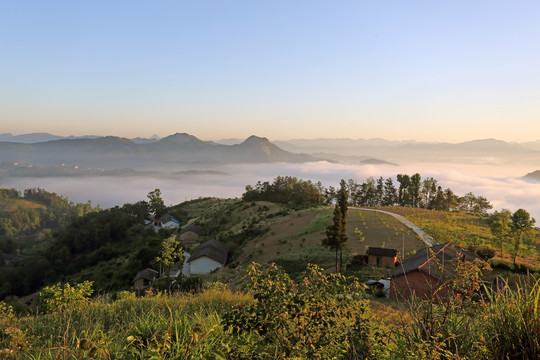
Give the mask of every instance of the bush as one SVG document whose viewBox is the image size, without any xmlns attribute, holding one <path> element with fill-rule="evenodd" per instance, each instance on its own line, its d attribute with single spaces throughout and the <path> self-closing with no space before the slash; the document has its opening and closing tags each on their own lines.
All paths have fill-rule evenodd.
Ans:
<svg viewBox="0 0 540 360">
<path fill-rule="evenodd" d="M 318 359 L 343 358 L 346 353 L 355 358 L 365 358 L 370 352 L 368 341 L 369 333 L 366 318 L 368 310 L 368 302 L 362 298 L 364 287 L 357 282 L 346 278 L 342 274 L 323 275 L 321 269 L 315 265 L 309 265 L 302 279 L 296 282 L 274 265 L 263 268 L 256 263 L 247 268 L 247 275 L 250 279 L 249 289 L 256 301 L 253 303 L 237 305 L 223 316 L 224 327 L 232 331 L 235 336 L 241 339 L 254 335 L 247 347 L 233 347 L 234 358 L 260 358 L 262 354 L 272 355 L 277 358 Z"/>
<path fill-rule="evenodd" d="M 82 283 L 76 284 L 72 286 L 68 283 L 63 284 L 59 283 L 55 285 L 46 287 L 42 289 L 39 295 L 40 299 L 40 309 L 45 312 L 49 312 L 62 311 L 69 308 L 74 308 L 80 306 L 89 302 L 89 298 L 93 292 L 92 288 L 93 282 L 89 281 L 85 281 Z"/>
<path fill-rule="evenodd" d="M 518 273 L 534 273 L 538 271 L 538 268 L 532 265 L 522 263 L 518 263 L 514 266 L 512 262 L 507 260 L 497 259 L 498 260 L 492 259 L 490 262 L 491 267 L 494 268 L 506 270 Z"/>
<path fill-rule="evenodd" d="M 490 245 L 483 244 L 479 245 L 469 245 L 468 250 L 473 252 L 475 253 L 483 259 L 487 261 L 495 256 L 496 250 Z"/>
<path fill-rule="evenodd" d="M 198 277 L 194 276 L 186 278 L 184 277 L 179 277 L 176 279 L 175 286 L 175 290 L 177 290 L 183 292 L 190 292 L 194 293 L 198 292 L 202 290 L 203 284 L 202 280 Z"/>
</svg>

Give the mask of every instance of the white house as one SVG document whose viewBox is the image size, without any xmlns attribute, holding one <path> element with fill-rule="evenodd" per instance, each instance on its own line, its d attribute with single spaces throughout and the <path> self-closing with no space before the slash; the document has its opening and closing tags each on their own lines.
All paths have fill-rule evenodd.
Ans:
<svg viewBox="0 0 540 360">
<path fill-rule="evenodd" d="M 180 226 L 180 222 L 175 218 L 168 214 L 167 214 L 155 219 L 153 224 L 156 231 L 160 229 L 160 228 L 164 228 L 172 230 L 178 229 Z"/>
<path fill-rule="evenodd" d="M 188 260 L 190 274 L 193 275 L 209 273 L 214 270 L 222 267 L 226 264 L 229 247 L 226 245 L 216 240 L 209 240 L 195 248 Z"/>
</svg>

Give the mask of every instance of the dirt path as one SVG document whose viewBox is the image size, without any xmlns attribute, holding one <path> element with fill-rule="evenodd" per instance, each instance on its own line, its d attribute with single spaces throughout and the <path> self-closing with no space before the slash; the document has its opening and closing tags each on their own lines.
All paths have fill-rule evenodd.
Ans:
<svg viewBox="0 0 540 360">
<path fill-rule="evenodd" d="M 429 235 L 421 228 L 415 224 L 404 217 L 400 215 L 386 211 L 380 210 L 372 209 L 357 207 L 348 207 L 351 209 L 366 211 L 371 211 L 383 213 L 389 215 L 393 217 L 402 223 L 413 231 L 424 241 L 427 246 L 434 246 L 434 239 Z"/>
</svg>

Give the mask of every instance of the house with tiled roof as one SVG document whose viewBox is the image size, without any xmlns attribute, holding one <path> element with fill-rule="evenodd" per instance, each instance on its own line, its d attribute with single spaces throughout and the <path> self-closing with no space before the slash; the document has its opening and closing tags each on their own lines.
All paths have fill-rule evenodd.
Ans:
<svg viewBox="0 0 540 360">
<path fill-rule="evenodd" d="M 203 233 L 202 229 L 197 225 L 192 223 L 183 228 L 179 233 L 179 238 L 183 245 L 187 246 L 191 245 L 196 244 L 198 239 Z"/>
<path fill-rule="evenodd" d="M 451 243 L 443 243 L 427 248 L 422 249 L 402 263 L 391 273 L 390 288 L 390 297 L 395 299 L 402 298 L 408 298 L 414 295 L 418 297 L 427 297 L 438 296 L 443 297 L 448 294 L 443 285 L 455 275 L 454 269 L 457 263 L 461 261 L 467 261 L 482 260 L 476 254 L 465 250 L 459 246 Z"/>
<path fill-rule="evenodd" d="M 159 276 L 158 271 L 148 268 L 139 271 L 133 280 L 134 284 L 134 289 L 138 291 L 142 291 L 154 286 Z"/>
<path fill-rule="evenodd" d="M 190 274 L 193 275 L 209 273 L 219 268 L 223 267 L 226 263 L 228 256 L 229 247 L 227 245 L 215 240 L 208 240 L 195 248 L 188 261 Z"/>
</svg>

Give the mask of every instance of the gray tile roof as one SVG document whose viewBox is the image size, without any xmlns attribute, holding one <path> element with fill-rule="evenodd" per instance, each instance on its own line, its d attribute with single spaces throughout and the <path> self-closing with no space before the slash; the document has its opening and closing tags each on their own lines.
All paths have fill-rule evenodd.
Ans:
<svg viewBox="0 0 540 360">
<path fill-rule="evenodd" d="M 229 248 L 227 245 L 220 242 L 216 240 L 209 240 L 204 243 L 199 245 L 192 253 L 190 258 L 189 258 L 188 262 L 192 262 L 194 260 L 205 256 L 218 262 L 223 265 L 225 265 L 227 258 Z"/>
<path fill-rule="evenodd" d="M 388 256 L 393 257 L 397 256 L 398 250 L 396 249 L 385 248 L 375 247 L 368 247 L 367 251 L 367 255 L 380 256 Z"/>
<path fill-rule="evenodd" d="M 179 234 L 183 234 L 183 233 L 191 231 L 199 235 L 203 234 L 202 233 L 202 229 L 198 226 L 194 224 L 191 224 L 187 226 L 180 231 Z"/>
<path fill-rule="evenodd" d="M 405 261 L 391 273 L 391 278 L 417 270 L 421 271 L 441 281 L 447 276 L 453 274 L 453 266 L 452 262 L 457 259 L 464 261 L 472 261 L 476 259 L 481 259 L 475 254 L 465 250 L 459 246 L 448 242 L 446 243 L 435 245 L 429 248 L 422 249 Z"/>
<path fill-rule="evenodd" d="M 157 219 L 162 223 L 166 223 L 170 221 L 172 221 L 176 223 L 179 223 L 179 221 L 175 218 L 168 214 L 166 214 Z"/>
<path fill-rule="evenodd" d="M 140 279 L 146 279 L 152 281 L 159 275 L 158 271 L 148 268 L 147 268 L 138 272 L 133 281 L 136 281 Z"/>
</svg>

